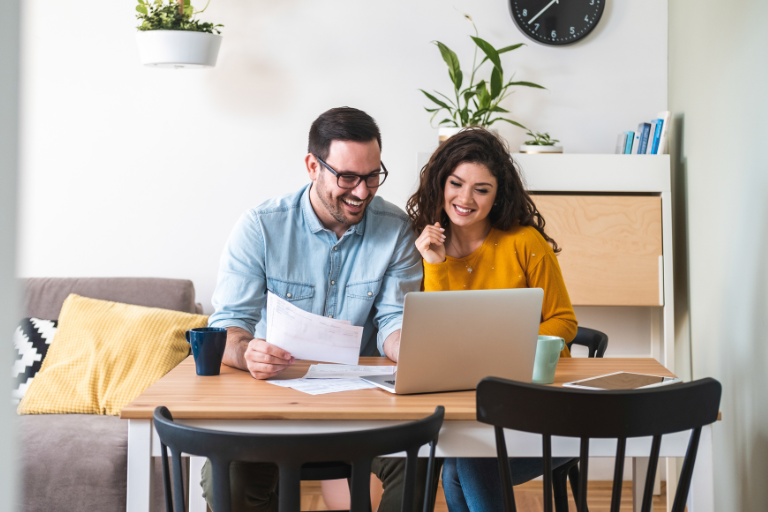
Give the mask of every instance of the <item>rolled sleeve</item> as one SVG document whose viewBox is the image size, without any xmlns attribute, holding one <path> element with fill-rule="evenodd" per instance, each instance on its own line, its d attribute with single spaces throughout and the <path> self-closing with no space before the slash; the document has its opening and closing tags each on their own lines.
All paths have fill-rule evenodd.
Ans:
<svg viewBox="0 0 768 512">
<path fill-rule="evenodd" d="M 217 283 L 212 300 L 215 311 L 209 318 L 209 327 L 238 327 L 246 330 L 259 338 L 259 330 L 265 330 L 262 313 L 266 300 L 265 248 L 258 217 L 251 211 L 245 213 L 236 224 L 230 236 L 221 259 Z"/>
<path fill-rule="evenodd" d="M 381 355 L 385 355 L 383 347 L 385 339 L 395 331 L 402 328 L 402 322 L 404 299 L 407 293 L 420 290 L 423 273 L 423 268 L 420 255 L 415 246 L 416 237 L 411 228 L 409 222 L 405 222 L 399 233 L 397 245 L 383 278 L 380 291 L 376 298 L 375 303 L 376 312 L 374 322 L 378 329 L 377 340 L 377 346 Z"/>
</svg>

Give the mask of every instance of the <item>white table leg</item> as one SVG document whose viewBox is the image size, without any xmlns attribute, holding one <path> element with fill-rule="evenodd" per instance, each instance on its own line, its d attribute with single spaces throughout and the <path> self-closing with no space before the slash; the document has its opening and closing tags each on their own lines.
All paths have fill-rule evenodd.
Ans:
<svg viewBox="0 0 768 512">
<path fill-rule="evenodd" d="M 691 487 L 688 496 L 688 512 L 714 512 L 714 482 L 713 463 L 712 440 L 712 425 L 703 426 L 701 435 L 692 478 Z"/>
<path fill-rule="evenodd" d="M 633 512 L 639 512 L 641 509 L 644 490 L 648 467 L 650 458 L 646 457 L 634 457 L 632 464 L 632 482 L 633 480 L 632 492 Z M 651 512 L 653 509 L 653 505 L 651 502 Z"/>
<path fill-rule="evenodd" d="M 207 512 L 207 505 L 205 500 L 202 495 L 202 489 L 200 483 L 200 477 L 202 468 L 205 462 L 205 457 L 190 456 L 190 470 L 189 474 L 190 478 L 188 489 L 189 489 L 189 512 Z"/>
<path fill-rule="evenodd" d="M 666 458 L 666 490 L 667 512 L 671 512 L 671 508 L 673 504 L 677 486 L 678 479 L 677 476 L 677 459 L 672 457 Z"/>
<path fill-rule="evenodd" d="M 152 460 L 151 456 L 152 440 L 152 420 L 129 420 L 128 431 L 127 489 L 127 497 L 126 506 L 127 512 L 150 512 L 152 495 Z"/>
</svg>

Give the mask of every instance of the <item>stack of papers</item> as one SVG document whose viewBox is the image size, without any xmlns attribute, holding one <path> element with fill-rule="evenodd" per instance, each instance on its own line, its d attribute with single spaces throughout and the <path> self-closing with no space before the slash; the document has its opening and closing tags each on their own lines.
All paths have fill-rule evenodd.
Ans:
<svg viewBox="0 0 768 512">
<path fill-rule="evenodd" d="M 352 326 L 349 321 L 337 320 L 307 312 L 269 292 L 267 302 L 267 337 L 266 341 L 287 351 L 296 359 L 302 359 L 354 365 L 358 362 L 363 331 L 363 327 Z"/>
<path fill-rule="evenodd" d="M 291 388 L 308 394 L 316 395 L 344 391 L 375 388 L 376 386 L 358 378 L 364 375 L 393 375 L 396 371 L 397 366 L 368 366 L 350 365 L 318 364 L 312 365 L 303 378 L 286 380 L 267 380 L 267 382 L 278 386 Z"/>
</svg>

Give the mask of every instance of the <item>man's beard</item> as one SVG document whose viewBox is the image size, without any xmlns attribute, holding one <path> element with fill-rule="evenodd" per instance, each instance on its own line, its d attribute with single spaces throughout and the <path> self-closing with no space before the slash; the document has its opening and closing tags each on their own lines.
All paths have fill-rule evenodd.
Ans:
<svg viewBox="0 0 768 512">
<path fill-rule="evenodd" d="M 369 196 L 366 200 L 362 200 L 363 204 L 363 207 L 358 217 L 350 219 L 350 217 L 346 214 L 341 203 L 341 196 L 334 201 L 332 197 L 328 194 L 323 186 L 319 184 L 320 180 L 318 180 L 318 184 L 317 195 L 320 200 L 330 215 L 338 222 L 343 225 L 350 226 L 358 224 L 362 219 L 366 208 L 373 196 Z M 360 199 L 354 198 L 355 201 L 361 201 Z"/>
</svg>

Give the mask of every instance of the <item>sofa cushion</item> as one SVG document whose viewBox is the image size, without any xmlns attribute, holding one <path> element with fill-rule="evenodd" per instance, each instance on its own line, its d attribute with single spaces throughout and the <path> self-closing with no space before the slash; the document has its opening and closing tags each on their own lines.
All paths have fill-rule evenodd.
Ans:
<svg viewBox="0 0 768 512">
<path fill-rule="evenodd" d="M 13 335 L 13 342 L 16 353 L 16 357 L 12 370 L 12 376 L 15 380 L 15 386 L 12 392 L 13 403 L 18 403 L 40 369 L 51 342 L 57 330 L 57 321 L 34 318 L 24 318 L 20 323 Z"/>
<path fill-rule="evenodd" d="M 18 448 L 20 458 L 18 466 L 23 479 L 22 508 L 25 512 L 47 512 L 54 510 L 61 512 L 77 511 L 124 512 L 126 507 L 127 451 L 127 422 L 115 417 L 73 414 L 69 415 L 21 416 L 17 418 L 16 429 L 19 437 Z"/>
<path fill-rule="evenodd" d="M 207 325 L 207 317 L 162 309 L 145 307 L 87 298 L 72 294 L 64 302 L 59 320 L 59 329 L 39 372 L 19 405 L 18 414 L 49 414 L 72 413 L 117 415 L 123 407 L 189 355 L 189 348 L 184 335 L 186 330 Z"/>
<path fill-rule="evenodd" d="M 63 302 L 72 293 L 91 298 L 192 313 L 203 313 L 196 307 L 193 281 L 179 279 L 149 278 L 29 278 L 24 280 L 25 299 L 24 304 L 24 316 L 51 319 L 58 319 Z"/>
</svg>

